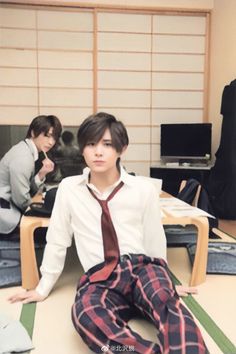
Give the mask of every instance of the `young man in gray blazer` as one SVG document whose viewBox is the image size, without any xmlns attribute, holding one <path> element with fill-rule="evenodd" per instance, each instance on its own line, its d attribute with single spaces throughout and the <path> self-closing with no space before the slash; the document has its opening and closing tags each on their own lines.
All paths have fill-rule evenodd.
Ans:
<svg viewBox="0 0 236 354">
<path fill-rule="evenodd" d="M 54 169 L 54 163 L 47 157 L 46 153 L 53 147 L 60 137 L 62 128 L 60 121 L 56 116 L 50 115 L 41 115 L 33 119 L 28 129 L 26 139 L 13 146 L 3 157 L 0 161 L 0 234 L 10 234 L 18 225 L 22 214 L 31 202 L 31 197 L 34 196 L 45 181 L 45 176 Z M 35 176 L 35 162 L 39 156 L 39 152 L 45 152 L 45 158 L 42 162 L 42 167 Z"/>
</svg>

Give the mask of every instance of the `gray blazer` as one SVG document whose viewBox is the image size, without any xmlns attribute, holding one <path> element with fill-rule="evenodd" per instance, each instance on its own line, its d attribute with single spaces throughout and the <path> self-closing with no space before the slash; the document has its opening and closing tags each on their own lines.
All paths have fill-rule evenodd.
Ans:
<svg viewBox="0 0 236 354">
<path fill-rule="evenodd" d="M 4 199 L 0 205 L 0 233 L 7 234 L 14 230 L 20 220 L 22 214 L 31 202 L 31 197 L 38 191 L 39 187 L 36 185 L 34 175 L 35 169 L 34 154 L 32 146 L 28 145 L 26 141 L 21 141 L 12 147 L 3 157 L 0 162 L 0 198 Z M 9 208 L 3 207 L 8 204 L 9 201 Z"/>
</svg>

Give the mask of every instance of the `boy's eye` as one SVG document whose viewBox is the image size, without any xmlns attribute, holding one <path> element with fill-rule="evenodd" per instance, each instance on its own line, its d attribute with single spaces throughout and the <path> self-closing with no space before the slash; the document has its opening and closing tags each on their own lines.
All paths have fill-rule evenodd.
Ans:
<svg viewBox="0 0 236 354">
<path fill-rule="evenodd" d="M 108 142 L 107 143 L 106 141 L 105 146 L 112 146 L 112 143 Z"/>
<path fill-rule="evenodd" d="M 46 133 L 45 136 L 49 138 L 53 137 L 53 135 L 49 133 Z"/>
<path fill-rule="evenodd" d="M 89 146 L 94 146 L 96 144 L 94 142 L 90 142 L 85 145 Z"/>
</svg>

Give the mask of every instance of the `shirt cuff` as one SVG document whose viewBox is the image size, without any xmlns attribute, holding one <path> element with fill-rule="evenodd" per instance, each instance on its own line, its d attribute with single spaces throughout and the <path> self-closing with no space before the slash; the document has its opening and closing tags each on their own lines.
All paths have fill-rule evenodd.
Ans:
<svg viewBox="0 0 236 354">
<path fill-rule="evenodd" d="M 41 277 L 40 281 L 35 290 L 41 295 L 47 297 L 51 291 L 57 281 L 57 280 L 59 276 L 55 275 L 50 275 L 48 274 Z"/>
<path fill-rule="evenodd" d="M 37 187 L 39 187 L 45 182 L 46 178 L 45 178 L 42 180 L 40 180 L 38 173 L 35 177 L 35 183 Z"/>
</svg>

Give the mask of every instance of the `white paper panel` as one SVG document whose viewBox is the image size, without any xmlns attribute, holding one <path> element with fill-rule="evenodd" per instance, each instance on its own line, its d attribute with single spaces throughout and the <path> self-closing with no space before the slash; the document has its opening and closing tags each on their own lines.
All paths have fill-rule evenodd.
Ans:
<svg viewBox="0 0 236 354">
<path fill-rule="evenodd" d="M 99 54 L 98 52 L 98 69 L 103 70 L 101 69 L 124 70 L 131 70 L 150 71 L 151 69 L 151 59 L 150 54 L 146 53 L 104 53 L 100 52 Z"/>
<path fill-rule="evenodd" d="M 153 60 L 153 70 L 164 71 L 182 71 L 186 72 L 190 71 L 203 72 L 204 70 L 204 55 L 200 54 L 196 55 L 188 54 L 153 54 L 152 58 Z"/>
<path fill-rule="evenodd" d="M 29 124 L 32 120 L 32 119 L 38 115 L 38 107 L 34 107 L 18 106 L 0 106 L 0 124 L 14 124 L 18 125 Z"/>
<path fill-rule="evenodd" d="M 152 127 L 151 132 L 151 140 L 152 144 L 160 144 L 160 128 L 159 126 L 157 127 Z"/>
<path fill-rule="evenodd" d="M 151 161 L 160 161 L 160 144 L 152 144 L 151 147 Z"/>
<path fill-rule="evenodd" d="M 150 159 L 150 145 L 148 144 L 130 144 L 127 149 L 123 156 L 123 159 L 129 161 L 149 161 Z"/>
<path fill-rule="evenodd" d="M 22 28 L 35 28 L 36 26 L 36 13 L 34 10 L 22 9 L 6 8 L 0 7 L 0 25 L 1 27 Z"/>
<path fill-rule="evenodd" d="M 103 88 L 134 89 L 150 89 L 151 85 L 151 77 L 150 73 L 142 72 L 137 72 L 105 71 L 99 71 L 98 74 L 98 88 Z"/>
<path fill-rule="evenodd" d="M 1 66 L 20 67 L 26 67 L 30 68 L 38 66 L 37 65 L 37 55 L 35 50 L 27 50 L 7 49 L 1 48 L 0 51 L 0 64 Z"/>
<path fill-rule="evenodd" d="M 93 113 L 92 108 L 74 107 L 47 107 L 41 106 L 40 110 L 40 114 L 47 114 L 45 115 L 52 114 L 57 115 L 63 125 L 69 125 L 77 127 L 83 122 L 83 120 Z"/>
<path fill-rule="evenodd" d="M 201 109 L 153 109 L 152 112 L 152 119 L 153 125 L 157 125 L 167 123 L 198 123 L 202 122 L 203 118 L 203 110 Z"/>
<path fill-rule="evenodd" d="M 36 87 L 37 85 L 37 70 L 35 69 L 28 69 L 20 68 L 22 69 L 14 68 L 0 68 L 0 85 L 9 86 L 32 86 Z"/>
<path fill-rule="evenodd" d="M 36 48 L 36 33 L 34 30 L 14 29 L 1 29 L 0 27 L 0 44 L 2 47 L 13 48 L 21 48 L 23 49 Z"/>
<path fill-rule="evenodd" d="M 53 52 L 47 51 L 39 51 L 38 55 L 39 57 L 39 67 L 42 68 L 56 68 L 67 69 L 65 68 L 72 69 L 92 69 L 93 62 L 92 61 L 92 53 L 80 52 L 82 53 L 74 52 L 69 52 L 51 51 Z"/>
<path fill-rule="evenodd" d="M 38 33 L 38 45 L 39 49 L 52 49 L 75 50 L 92 50 L 93 46 L 93 37 L 92 33 L 87 33 L 65 32 L 57 32 L 41 31 L 41 29 Z"/>
<path fill-rule="evenodd" d="M 37 93 L 37 89 L 35 88 L 26 88 L 6 87 L 0 87 L 0 105 L 7 105 L 28 106 L 35 106 L 38 104 Z"/>
<path fill-rule="evenodd" d="M 179 90 L 183 89 L 198 90 L 203 90 L 204 86 L 204 76 L 203 74 L 191 73 L 187 74 L 177 73 L 153 73 L 152 78 L 153 89 L 172 89 Z"/>
<path fill-rule="evenodd" d="M 156 33 L 164 33 L 187 34 L 205 34 L 206 20 L 206 18 L 202 16 L 193 16 L 169 15 L 171 16 L 165 15 L 156 15 L 153 19 L 153 32 Z"/>
<path fill-rule="evenodd" d="M 113 107 L 131 107 L 135 108 L 140 107 L 146 108 L 150 107 L 150 92 L 146 91 L 133 91 L 115 90 L 117 91 L 111 90 L 98 90 L 98 106 Z"/>
<path fill-rule="evenodd" d="M 151 15 L 136 14 L 114 13 L 98 13 L 98 25 L 99 31 L 125 32 L 146 33 L 151 33 Z"/>
<path fill-rule="evenodd" d="M 150 142 L 150 138 L 151 134 L 150 128 L 146 127 L 127 127 L 128 135 L 129 136 L 130 144 L 141 143 L 147 144 Z"/>
<path fill-rule="evenodd" d="M 53 29 L 63 31 L 61 30 L 74 31 L 86 31 L 93 32 L 93 17 L 92 13 L 81 12 L 81 13 L 77 12 L 67 11 L 38 11 L 38 29 Z"/>
<path fill-rule="evenodd" d="M 77 89 L 46 89 L 42 88 L 41 90 L 40 88 L 40 104 L 43 106 L 64 106 L 79 107 L 77 106 L 86 107 L 92 107 L 92 90 L 88 89 L 87 90 Z"/>
<path fill-rule="evenodd" d="M 52 87 L 83 88 L 92 88 L 93 86 L 93 75 L 92 71 L 65 70 L 46 70 L 48 69 L 42 70 L 43 69 L 39 70 L 39 82 L 40 86 Z"/>
<path fill-rule="evenodd" d="M 152 100 L 153 104 L 153 107 L 157 107 L 164 108 L 162 107 L 175 108 L 202 108 L 203 106 L 203 96 L 202 92 L 170 92 L 166 91 L 166 92 L 155 91 L 151 93 L 153 98 Z"/>
<path fill-rule="evenodd" d="M 205 37 L 201 36 L 181 36 L 175 35 L 177 36 L 167 35 L 154 35 L 153 38 L 153 50 L 154 52 L 177 53 L 204 53 L 205 51 Z"/>
<path fill-rule="evenodd" d="M 151 50 L 151 35 L 145 34 L 129 34 L 125 33 L 121 34 L 117 33 L 98 33 L 98 50 L 115 51 L 119 51 L 123 52 L 127 51 L 132 52 L 150 52 Z"/>
</svg>

